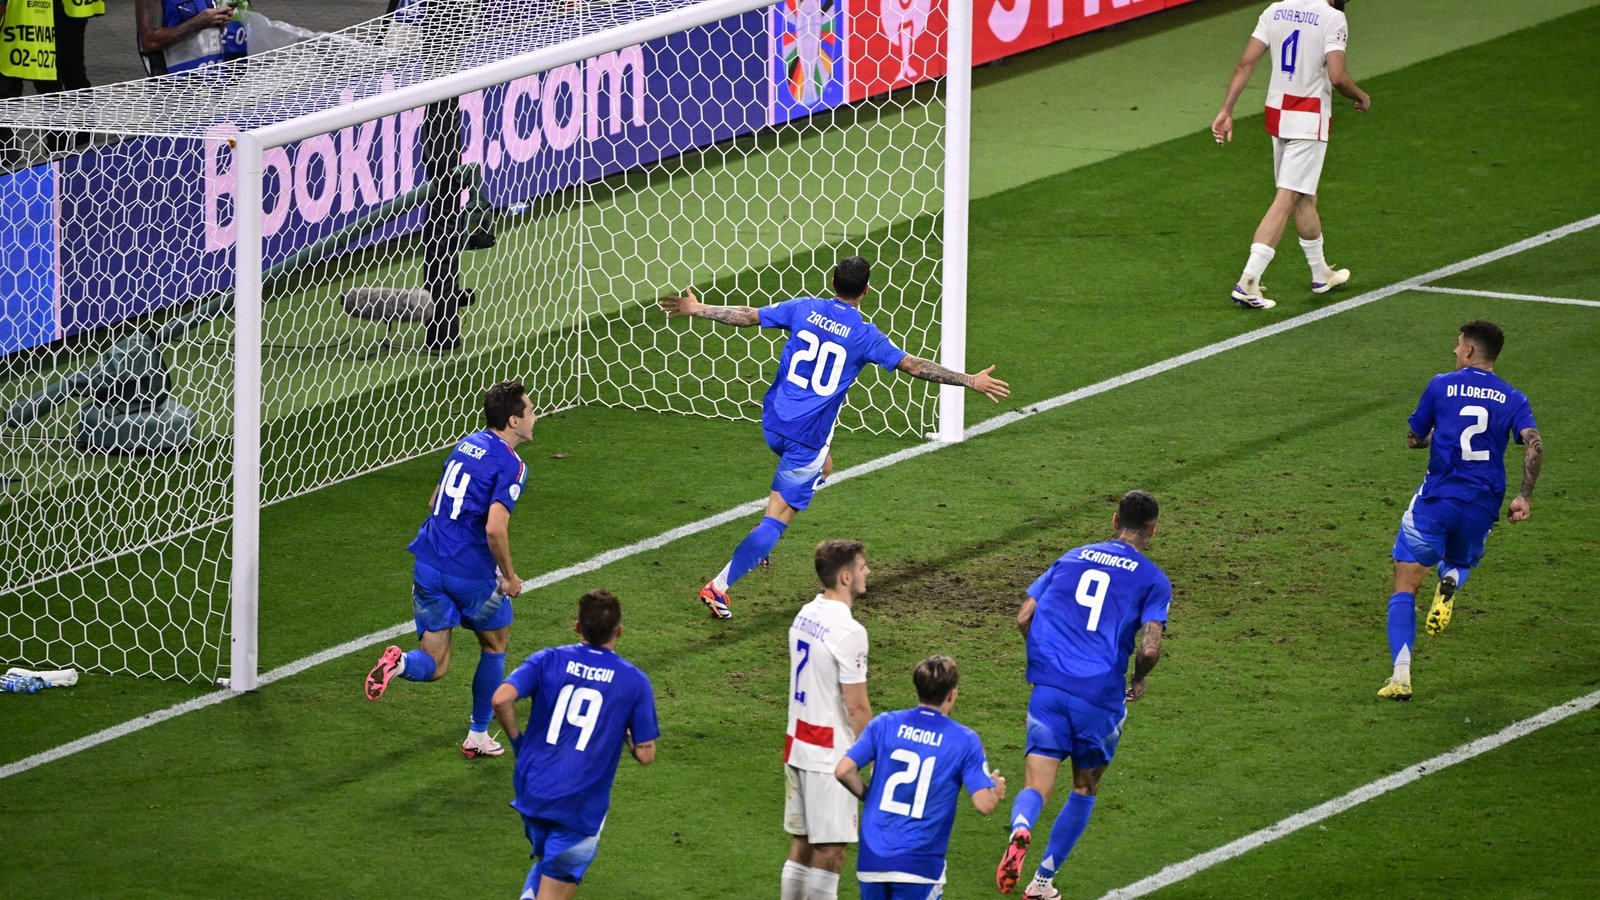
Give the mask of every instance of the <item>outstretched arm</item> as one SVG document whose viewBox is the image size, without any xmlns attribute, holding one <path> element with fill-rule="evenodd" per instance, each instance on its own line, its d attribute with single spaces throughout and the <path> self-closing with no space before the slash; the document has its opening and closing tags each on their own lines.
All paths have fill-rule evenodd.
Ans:
<svg viewBox="0 0 1600 900">
<path fill-rule="evenodd" d="M 906 354 L 895 368 L 916 378 L 935 383 L 965 386 L 985 395 L 995 402 L 1009 395 L 1009 384 L 989 375 L 995 367 L 991 366 L 978 373 L 972 375 L 957 372 L 932 361 Z"/>
<path fill-rule="evenodd" d="M 1218 144 L 1231 142 L 1233 135 L 1233 124 L 1232 115 L 1235 104 L 1250 80 L 1255 67 L 1267 50 L 1267 45 L 1252 36 L 1232 73 L 1223 105 L 1214 119 L 1211 131 Z"/>
<path fill-rule="evenodd" d="M 1510 522 L 1518 522 L 1529 518 L 1531 514 L 1530 502 L 1535 483 L 1541 471 L 1543 451 L 1542 437 L 1536 428 L 1524 428 L 1520 435 L 1526 447 L 1523 477 L 1519 492 L 1511 502 L 1508 518 Z"/>
<path fill-rule="evenodd" d="M 683 296 L 669 296 L 660 298 L 658 302 L 669 318 L 686 316 L 702 318 L 739 327 L 759 325 L 759 312 L 754 307 L 742 306 L 713 306 L 705 304 L 698 300 L 691 288 L 685 288 Z"/>
</svg>

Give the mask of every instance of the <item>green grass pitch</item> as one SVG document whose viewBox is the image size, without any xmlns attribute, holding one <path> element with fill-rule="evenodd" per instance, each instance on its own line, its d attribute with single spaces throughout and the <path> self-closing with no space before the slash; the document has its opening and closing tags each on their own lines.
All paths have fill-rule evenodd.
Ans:
<svg viewBox="0 0 1600 900">
<path fill-rule="evenodd" d="M 871 695 L 878 711 L 911 704 L 910 667 L 929 652 L 952 652 L 964 667 L 958 718 L 980 731 L 993 762 L 1021 788 L 1023 650 L 1011 624 L 1026 585 L 1063 549 L 1106 536 L 1114 497 L 1134 485 L 1154 491 L 1165 509 L 1150 555 L 1173 577 L 1175 596 L 1164 658 L 1131 718 L 1090 826 L 1058 880 L 1067 897 L 1095 897 L 1597 688 L 1594 559 L 1600 548 L 1599 308 L 1409 291 L 1042 414 L 826 490 L 789 531 L 768 569 L 735 586 L 735 620 L 713 624 L 692 596 L 750 525 L 740 520 L 523 596 L 510 658 L 569 639 L 576 596 L 601 585 L 623 598 L 626 630 L 619 649 L 653 676 L 664 730 L 655 766 L 622 765 L 600 852 L 582 894 L 594 898 L 774 897 L 787 841 L 781 830 L 784 632 L 797 605 L 815 591 L 809 548 L 827 536 L 865 539 L 875 573 L 857 612 L 873 637 Z M 397 684 L 380 704 L 363 701 L 358 684 L 380 645 L 326 662 L 249 694 L 0 780 L 0 897 L 513 895 L 527 870 L 526 845 L 509 801 L 509 760 L 466 762 L 459 755 L 474 651 L 459 638 L 455 671 L 440 685 Z M 1311 295 L 1291 237 L 1266 278 L 1281 306 L 1265 315 L 1234 309 L 1225 297 L 1271 189 L 1259 118 L 1244 119 L 1235 146 L 1219 150 L 1204 131 L 1258 3 L 1214 0 L 977 73 L 979 124 L 1022 116 L 1050 75 L 1133 56 L 1204 63 L 1197 100 L 1151 100 L 1160 121 L 1071 101 L 1089 126 L 1060 125 L 1060 147 L 1027 151 L 1028 179 L 997 158 L 1015 134 L 977 134 L 976 163 L 1016 183 L 972 202 L 970 361 L 1012 381 L 1014 397 L 998 408 L 971 397 L 968 418 L 977 422 L 1329 304 Z M 1599 140 L 1599 3 L 1565 0 L 1554 19 L 1509 1 L 1477 6 L 1493 39 L 1434 45 L 1419 10 L 1444 14 L 1452 3 L 1352 4 L 1352 69 L 1377 101 L 1370 116 L 1338 113 L 1321 202 L 1331 259 L 1356 271 L 1349 298 L 1599 213 L 1600 171 L 1587 162 Z M 1178 897 L 1590 897 L 1600 890 L 1600 850 L 1591 801 L 1599 720 L 1591 710 L 1168 887 Z M 1531 397 L 1548 450 L 1530 521 L 1498 527 L 1445 635 L 1419 638 L 1412 704 L 1380 704 L 1372 695 L 1389 672 L 1384 627 L 1394 527 L 1426 459 L 1404 448 L 1404 419 L 1429 376 L 1448 367 L 1456 325 L 1479 315 L 1501 321 L 1509 337 L 1498 371 Z M 513 548 L 524 578 L 562 567 L 762 496 L 771 460 L 753 425 L 587 407 L 544 420 L 529 448 L 530 487 L 513 522 Z M 264 672 L 401 621 L 408 615 L 408 541 L 438 469 L 431 455 L 265 509 L 261 668 Z M 0 766 L 198 695 L 194 685 L 100 676 L 69 690 L 0 698 Z M 1440 281 L 1451 289 L 1600 300 L 1596 228 Z M 990 896 L 1010 799 L 991 820 L 962 809 L 952 837 L 948 898 Z M 835 444 L 841 469 L 908 446 L 900 439 L 845 433 Z M 1406 63 L 1366 75 L 1363 45 Z M 1145 91 L 1161 93 L 1170 74 L 1147 70 Z M 1399 53 L 1407 28 L 1426 53 Z"/>
</svg>

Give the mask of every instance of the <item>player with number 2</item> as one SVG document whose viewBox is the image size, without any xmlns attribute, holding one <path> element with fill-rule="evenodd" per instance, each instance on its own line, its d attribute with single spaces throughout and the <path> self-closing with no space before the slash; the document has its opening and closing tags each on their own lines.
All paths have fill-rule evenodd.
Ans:
<svg viewBox="0 0 1600 900">
<path fill-rule="evenodd" d="M 1147 677 L 1157 663 L 1172 595 L 1170 578 L 1144 554 L 1156 530 L 1159 506 L 1152 494 L 1137 490 L 1125 493 L 1112 520 L 1114 539 L 1069 550 L 1029 587 L 1018 615 L 1018 628 L 1026 637 L 1027 679 L 1033 686 L 1026 723 L 1025 788 L 1017 794 L 1012 810 L 1011 839 L 997 871 L 997 885 L 1002 894 L 1015 891 L 1036 822 L 1049 799 L 1062 760 L 1071 758 L 1072 789 L 1052 828 L 1044 856 L 1024 895 L 1029 900 L 1053 900 L 1061 896 L 1051 882 L 1089 822 L 1101 778 L 1115 754 L 1126 715 L 1126 702 L 1136 701 L 1145 694 Z M 1126 679 L 1129 654 L 1137 647 L 1132 681 Z"/>
<path fill-rule="evenodd" d="M 815 491 L 832 471 L 831 439 L 849 388 L 869 362 L 933 383 L 965 386 L 996 401 L 1010 394 L 1007 383 L 991 376 L 994 365 L 975 374 L 964 374 L 906 353 L 861 315 L 860 306 L 868 291 L 871 268 L 866 259 L 855 255 L 840 261 L 832 272 L 833 298 L 802 297 L 760 308 L 744 306 L 714 306 L 701 303 L 691 290 L 658 301 L 669 317 L 694 316 L 738 327 L 782 328 L 790 332 L 781 357 L 778 372 L 763 400 L 762 426 L 768 446 L 779 458 L 765 515 L 736 548 L 728 564 L 700 591 L 699 597 L 715 618 L 730 619 L 728 588 L 767 558 L 796 514 L 808 507 Z"/>
</svg>

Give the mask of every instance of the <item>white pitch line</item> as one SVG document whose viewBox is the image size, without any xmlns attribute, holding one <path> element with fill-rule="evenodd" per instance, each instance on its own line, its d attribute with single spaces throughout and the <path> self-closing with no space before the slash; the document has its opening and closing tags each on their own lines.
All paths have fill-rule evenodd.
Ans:
<svg viewBox="0 0 1600 900">
<path fill-rule="evenodd" d="M 973 438 L 1068 404 L 1077 402 L 1332 316 L 1525 251 L 1600 225 L 1599 214 L 1491 251 L 1319 309 L 1221 341 L 981 422 L 965 430 L 964 438 Z M 626 546 L 607 551 L 579 563 L 524 581 L 524 590 L 541 588 L 639 554 L 659 549 L 681 538 L 727 524 L 766 508 L 764 497 Z M 240 695 L 224 689 L 129 721 L 0 767 L 0 780 L 187 713 Z M 351 640 L 260 675 L 260 687 L 379 642 L 385 642 L 410 632 L 415 625 L 409 621 Z M 830 485 L 868 474 L 913 458 L 955 445 L 928 441 L 830 475 Z"/>
<path fill-rule="evenodd" d="M 1554 304 L 1593 307 L 1600 308 L 1600 301 L 1526 294 L 1429 286 L 1418 286 L 1415 290 L 1441 294 L 1539 302 Z"/>
<path fill-rule="evenodd" d="M 1513 724 L 1500 731 L 1476 740 L 1368 784 L 1215 849 L 1167 867 L 1147 878 L 1105 894 L 1102 900 L 1123 900 L 1142 896 L 1175 884 L 1213 866 L 1231 859 L 1446 768 L 1493 750 L 1535 731 L 1600 705 L 1600 690 L 1575 699 Z"/>
</svg>

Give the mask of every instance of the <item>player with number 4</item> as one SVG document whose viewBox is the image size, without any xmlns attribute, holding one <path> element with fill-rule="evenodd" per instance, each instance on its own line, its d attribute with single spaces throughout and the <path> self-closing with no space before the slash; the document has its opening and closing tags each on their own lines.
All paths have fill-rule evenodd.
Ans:
<svg viewBox="0 0 1600 900">
<path fill-rule="evenodd" d="M 521 814 L 535 864 L 530 870 L 520 897 L 526 900 L 561 900 L 573 897 L 596 852 L 599 837 L 610 806 L 611 792 L 623 748 L 627 748 L 638 763 L 648 765 L 654 760 L 659 730 L 652 686 L 646 674 L 614 651 L 622 632 L 620 601 L 606 590 L 592 590 L 579 600 L 576 628 L 583 642 L 539 650 L 518 667 L 493 694 L 493 710 L 516 754 L 514 808 Z M 523 697 L 533 698 L 526 732 L 518 727 L 515 705 Z"/>
<path fill-rule="evenodd" d="M 807 508 L 814 494 L 833 469 L 830 448 L 834 427 L 848 390 L 869 362 L 933 383 L 966 386 L 996 401 L 1010 394 L 1007 383 L 991 376 L 993 365 L 975 374 L 965 374 L 908 354 L 862 317 L 860 306 L 869 289 L 870 264 L 859 255 L 842 259 L 832 272 L 833 298 L 802 297 L 764 307 L 704 305 L 687 287 L 683 296 L 667 296 L 658 301 L 669 317 L 692 316 L 738 327 L 782 328 L 789 331 L 777 373 L 763 401 L 762 424 L 767 444 L 779 459 L 764 517 L 735 549 L 729 562 L 700 592 L 699 597 L 715 618 L 730 619 L 728 588 L 767 558 L 797 513 Z"/>
<path fill-rule="evenodd" d="M 1025 788 L 1017 794 L 1012 810 L 1011 839 L 997 871 L 997 885 L 1002 894 L 1015 891 L 1036 822 L 1049 799 L 1062 760 L 1071 759 L 1072 789 L 1052 828 L 1044 856 L 1024 895 L 1029 900 L 1053 900 L 1061 895 L 1051 882 L 1090 821 L 1100 781 L 1115 754 L 1126 715 L 1125 703 L 1139 700 L 1146 691 L 1146 679 L 1157 663 L 1172 595 L 1169 577 L 1144 554 L 1156 530 L 1159 506 L 1152 494 L 1137 490 L 1125 493 L 1112 520 L 1114 539 L 1069 550 L 1030 586 L 1018 615 L 1018 629 L 1026 636 L 1027 680 L 1033 685 L 1026 725 Z M 1137 647 L 1132 681 L 1126 679 L 1129 654 Z"/>
</svg>

